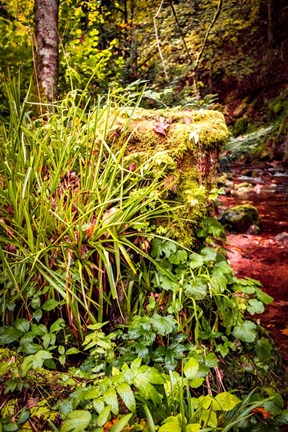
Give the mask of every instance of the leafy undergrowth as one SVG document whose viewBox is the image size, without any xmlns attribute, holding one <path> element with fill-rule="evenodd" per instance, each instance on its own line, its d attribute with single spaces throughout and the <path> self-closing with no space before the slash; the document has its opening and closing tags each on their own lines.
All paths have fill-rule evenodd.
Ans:
<svg viewBox="0 0 288 432">
<path fill-rule="evenodd" d="M 151 252 L 158 261 L 166 260 L 166 267 L 176 276 L 173 283 L 156 268 L 150 269 L 151 289 L 145 298 L 143 308 L 146 312 L 135 316 L 129 323 L 111 332 L 107 331 L 107 322 L 89 325 L 87 334 L 81 347 L 69 339 L 69 330 L 63 319 L 58 319 L 49 325 L 24 318 L 17 319 L 13 325 L 1 327 L 0 344 L 11 347 L 1 349 L 1 423 L 3 431 L 48 430 L 65 432 L 72 431 L 166 431 L 245 431 L 278 430 L 278 425 L 287 422 L 288 416 L 282 396 L 277 390 L 282 382 L 280 357 L 276 365 L 277 354 L 267 334 L 250 317 L 261 312 L 272 299 L 260 289 L 259 283 L 250 279 L 236 279 L 225 259 L 213 249 L 206 246 L 197 253 L 192 253 L 168 240 L 155 240 Z M 208 227 L 218 227 L 218 223 L 210 219 Z"/>
<path fill-rule="evenodd" d="M 160 170 L 149 159 L 138 167 L 125 157 L 126 140 L 118 152 L 113 152 L 106 142 L 110 105 L 106 102 L 90 115 L 67 97 L 60 110 L 33 122 L 10 94 L 11 106 L 10 125 L 2 125 L 0 134 L 1 170 L 1 216 L 0 220 L 1 288 L 0 313 L 2 324 L 0 331 L 0 398 L 0 431 L 116 432 L 125 431 L 161 432 L 234 431 L 278 431 L 278 425 L 288 422 L 288 416 L 279 388 L 284 384 L 280 361 L 275 365 L 276 352 L 268 336 L 252 317 L 261 313 L 272 300 L 255 280 L 235 278 L 221 246 L 216 246 L 225 236 L 222 226 L 211 217 L 204 219 L 198 228 L 197 241 L 192 251 L 173 240 L 173 228 L 183 220 L 171 210 L 180 206 L 169 198 L 166 167 Z"/>
</svg>

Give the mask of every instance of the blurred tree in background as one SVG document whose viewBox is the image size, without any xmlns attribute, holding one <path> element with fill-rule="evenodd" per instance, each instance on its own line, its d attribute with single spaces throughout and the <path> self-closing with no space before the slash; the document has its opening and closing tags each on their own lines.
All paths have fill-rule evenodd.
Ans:
<svg viewBox="0 0 288 432">
<path fill-rule="evenodd" d="M 108 87 L 115 84 L 120 88 L 138 80 L 148 82 L 148 88 L 168 105 L 193 103 L 195 92 L 194 82 L 196 68 L 198 93 L 204 96 L 209 93 L 218 93 L 221 102 L 253 95 L 266 89 L 275 88 L 275 80 L 281 83 L 286 75 L 288 30 L 286 24 L 288 16 L 288 0 L 249 0 L 242 2 L 231 0 L 222 3 L 218 0 L 171 0 L 167 1 L 139 0 L 101 0 L 97 1 L 79 0 L 60 0 L 58 33 L 59 47 L 59 96 L 74 88 L 85 88 L 89 82 L 88 91 L 94 95 L 107 91 Z M 24 93 L 34 72 L 33 60 L 37 55 L 37 45 L 35 37 L 35 20 L 33 0 L 3 0 L 0 4 L 0 35 L 2 43 L 0 50 L 0 77 L 2 82 L 8 78 L 8 69 L 13 77 L 20 70 L 22 78 L 22 88 Z M 1 113 L 5 112 L 5 102 L 0 84 L 1 99 L 0 104 Z M 45 0 L 37 0 L 35 9 Z"/>
</svg>

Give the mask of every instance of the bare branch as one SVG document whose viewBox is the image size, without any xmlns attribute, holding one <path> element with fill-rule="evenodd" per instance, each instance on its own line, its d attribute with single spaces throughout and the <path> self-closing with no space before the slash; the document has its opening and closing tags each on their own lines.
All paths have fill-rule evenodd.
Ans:
<svg viewBox="0 0 288 432">
<path fill-rule="evenodd" d="M 176 24 L 181 38 L 186 52 L 189 60 L 189 63 L 192 64 L 193 62 L 193 60 L 191 56 L 185 40 L 184 34 L 180 25 L 172 0 L 169 0 L 169 3 L 171 7 L 174 18 Z"/>
<path fill-rule="evenodd" d="M 219 0 L 217 10 L 214 15 L 213 19 L 205 35 L 202 47 L 200 52 L 196 60 L 195 70 L 195 74 L 199 66 L 200 61 L 204 52 L 209 35 L 219 16 L 222 8 L 223 2 L 223 0 Z"/>
<path fill-rule="evenodd" d="M 167 80 L 169 79 L 165 64 L 161 48 L 159 39 L 157 25 L 156 20 L 158 17 L 161 11 L 162 5 L 163 7 L 164 0 L 162 0 L 157 12 L 153 18 L 154 27 L 155 31 L 156 41 L 158 49 L 159 54 L 161 59 L 162 64 L 164 73 Z"/>
</svg>

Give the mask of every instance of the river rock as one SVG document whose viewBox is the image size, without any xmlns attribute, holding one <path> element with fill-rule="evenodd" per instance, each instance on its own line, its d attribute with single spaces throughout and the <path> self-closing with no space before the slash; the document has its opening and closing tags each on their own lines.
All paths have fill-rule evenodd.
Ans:
<svg viewBox="0 0 288 432">
<path fill-rule="evenodd" d="M 288 245 L 288 233 L 286 232 L 282 232 L 275 236 L 275 240 L 278 242 L 282 242 L 281 243 L 286 245 L 287 243 Z"/>
<path fill-rule="evenodd" d="M 246 233 L 250 230 L 249 234 L 258 234 L 261 230 L 261 224 L 259 215 L 257 209 L 253 206 L 248 204 L 244 204 L 230 208 L 224 211 L 220 217 L 220 220 L 224 226 L 229 232 L 238 233 Z"/>
</svg>

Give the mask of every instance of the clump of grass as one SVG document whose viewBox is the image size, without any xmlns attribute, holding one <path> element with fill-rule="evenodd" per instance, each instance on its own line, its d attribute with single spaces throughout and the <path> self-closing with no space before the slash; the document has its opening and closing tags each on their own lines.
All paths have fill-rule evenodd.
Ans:
<svg viewBox="0 0 288 432">
<path fill-rule="evenodd" d="M 111 309 L 116 307 L 122 319 L 131 313 L 132 295 L 131 285 L 124 281 L 124 274 L 137 272 L 137 262 L 143 257 L 150 258 L 147 254 L 152 225 L 157 217 L 169 215 L 169 206 L 162 201 L 161 172 L 156 175 L 149 160 L 138 166 L 130 166 L 124 152 L 130 137 L 118 137 L 122 144 L 120 150 L 114 151 L 107 145 L 106 138 L 116 119 L 111 116 L 112 99 L 99 100 L 95 107 L 88 112 L 87 108 L 89 101 L 83 108 L 83 98 L 71 93 L 49 113 L 35 120 L 27 110 L 29 106 L 27 99 L 20 104 L 19 89 L 13 81 L 6 86 L 10 102 L 10 123 L 0 125 L 0 158 L 1 200 L 0 221 L 1 289 L 0 314 L 3 323 L 9 324 L 18 317 L 24 316 L 40 320 L 43 313 L 53 314 L 53 318 L 60 316 L 66 318 L 76 337 L 82 337 L 88 323 L 101 322 L 111 314 Z"/>
</svg>

